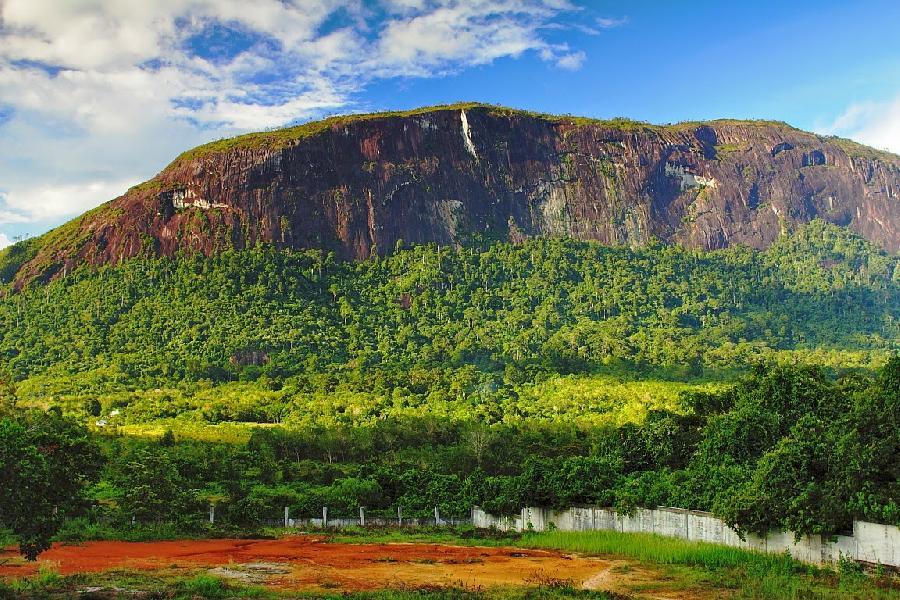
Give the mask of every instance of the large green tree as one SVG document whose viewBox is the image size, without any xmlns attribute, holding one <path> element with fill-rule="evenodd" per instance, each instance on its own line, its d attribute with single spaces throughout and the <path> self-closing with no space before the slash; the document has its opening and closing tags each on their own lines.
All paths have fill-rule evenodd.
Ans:
<svg viewBox="0 0 900 600">
<path fill-rule="evenodd" d="M 45 413 L 34 412 L 0 417 L 0 496 L 0 526 L 7 528 L 18 538 L 21 554 L 33 561 L 39 553 L 49 548 L 51 539 L 65 518 L 79 512 L 84 506 L 84 490 L 98 475 L 102 459 L 99 449 L 85 428 L 64 418 L 56 410 Z"/>
</svg>

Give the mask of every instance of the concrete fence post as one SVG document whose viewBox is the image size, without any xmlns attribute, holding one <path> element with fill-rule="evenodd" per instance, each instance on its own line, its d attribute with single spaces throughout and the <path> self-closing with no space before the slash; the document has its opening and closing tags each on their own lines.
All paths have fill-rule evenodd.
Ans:
<svg viewBox="0 0 900 600">
<path fill-rule="evenodd" d="M 402 507 L 400 506 L 399 505 L 397 510 L 398 516 L 398 522 L 399 526 L 402 526 Z"/>
<path fill-rule="evenodd" d="M 364 507 L 360 506 L 359 509 L 359 515 L 360 525 L 361 527 L 365 527 L 365 511 Z"/>
<path fill-rule="evenodd" d="M 328 508 L 323 506 L 323 510 L 322 515 L 323 515 L 322 522 L 322 526 L 323 528 L 327 527 L 328 517 Z"/>
<path fill-rule="evenodd" d="M 209 508 L 209 522 L 210 524 L 214 524 L 215 518 L 215 505 L 210 503 Z"/>
<path fill-rule="evenodd" d="M 436 525 L 440 525 L 441 523 L 439 511 L 438 507 L 434 507 L 434 511 L 435 523 Z"/>
<path fill-rule="evenodd" d="M 289 506 L 285 506 L 284 509 L 284 526 L 285 528 L 289 527 Z"/>
</svg>

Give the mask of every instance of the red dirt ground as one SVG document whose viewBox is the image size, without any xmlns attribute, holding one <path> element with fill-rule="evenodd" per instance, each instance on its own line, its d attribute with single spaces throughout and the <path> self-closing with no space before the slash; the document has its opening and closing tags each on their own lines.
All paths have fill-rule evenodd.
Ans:
<svg viewBox="0 0 900 600">
<path fill-rule="evenodd" d="M 481 587 L 549 584 L 553 580 L 567 580 L 577 587 L 627 593 L 638 598 L 672 600 L 721 597 L 699 590 L 686 590 L 670 586 L 662 573 L 632 561 L 582 557 L 548 551 L 511 548 L 469 547 L 429 544 L 355 544 L 329 543 L 322 537 L 299 536 L 268 540 L 229 539 L 150 542 L 88 542 L 76 545 L 54 544 L 36 563 L 23 561 L 14 548 L 0 549 L 0 578 L 16 578 L 33 574 L 43 565 L 63 575 L 118 570 L 157 570 L 162 575 L 184 575 L 201 569 L 223 577 L 290 590 L 314 590 L 349 591 L 404 587 L 439 586 Z"/>
<path fill-rule="evenodd" d="M 37 564 L 16 559 L 15 549 L 9 548 L 0 553 L 0 568 L 0 577 L 18 577 L 34 574 L 42 563 L 64 575 L 118 569 L 155 569 L 221 567 L 262 564 L 282 567 L 282 572 L 273 578 L 267 578 L 266 583 L 288 588 L 338 588 L 348 590 L 376 589 L 394 585 L 443 584 L 492 585 L 529 583 L 548 578 L 570 579 L 578 586 L 610 565 L 609 561 L 573 557 L 554 552 L 505 548 L 465 547 L 430 544 L 334 544 L 315 537 L 290 537 L 274 540 L 195 540 L 152 542 L 89 542 L 78 545 L 56 545 L 41 555 Z"/>
</svg>

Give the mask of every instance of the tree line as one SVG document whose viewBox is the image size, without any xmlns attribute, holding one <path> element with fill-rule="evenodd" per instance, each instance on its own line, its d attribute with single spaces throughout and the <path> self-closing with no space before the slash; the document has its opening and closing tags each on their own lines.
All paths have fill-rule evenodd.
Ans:
<svg viewBox="0 0 900 600">
<path fill-rule="evenodd" d="M 200 531 L 208 504 L 216 504 L 219 524 L 248 529 L 279 518 L 287 505 L 295 516 L 317 516 L 326 505 L 333 516 L 353 516 L 362 505 L 372 514 L 395 514 L 399 505 L 407 516 L 428 516 L 436 506 L 444 516 L 466 515 L 476 503 L 492 513 L 509 514 L 529 505 L 563 508 L 582 504 L 612 506 L 627 513 L 638 507 L 672 506 L 711 511 L 742 533 L 790 530 L 802 534 L 831 534 L 848 531 L 854 519 L 900 524 L 900 358 L 894 357 L 876 374 L 835 377 L 813 366 L 760 365 L 732 388 L 711 393 L 685 392 L 685 412 L 652 411 L 642 424 L 585 428 L 561 423 L 532 422 L 486 425 L 480 422 L 427 418 L 382 421 L 368 427 L 314 428 L 258 427 L 247 442 L 237 444 L 180 440 L 170 432 L 157 439 L 98 436 L 54 413 L 17 413 L 0 420 L 0 472 L 4 489 L 21 491 L 4 496 L 0 522 L 20 536 L 24 553 L 35 555 L 66 519 L 69 534 L 100 522 L 124 532 L 136 524 L 170 523 L 179 532 Z"/>
</svg>

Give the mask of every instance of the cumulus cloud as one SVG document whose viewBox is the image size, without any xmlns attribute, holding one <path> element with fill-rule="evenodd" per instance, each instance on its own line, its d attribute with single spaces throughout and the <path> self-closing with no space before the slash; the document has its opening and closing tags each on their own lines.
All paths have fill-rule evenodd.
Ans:
<svg viewBox="0 0 900 600">
<path fill-rule="evenodd" d="M 900 154 L 900 95 L 891 100 L 883 102 L 864 102 L 851 105 L 831 123 L 819 129 L 822 133 L 850 138 L 870 146 Z"/>
<path fill-rule="evenodd" d="M 548 40 L 545 34 L 575 7 L 567 0 L 385 0 L 375 3 L 358 0 L 256 0 L 250 10 L 244 0 L 156 0 L 136 3 L 124 0 L 0 0 L 0 123 L 4 144 L 0 144 L 0 190 L 0 223 L 49 221 L 76 214 L 124 191 L 129 184 L 152 175 L 181 149 L 210 139 L 297 122 L 338 110 L 353 110 L 355 96 L 374 80 L 398 77 L 431 77 L 530 53 L 554 67 L 573 70 L 583 65 L 584 53 Z"/>
</svg>

